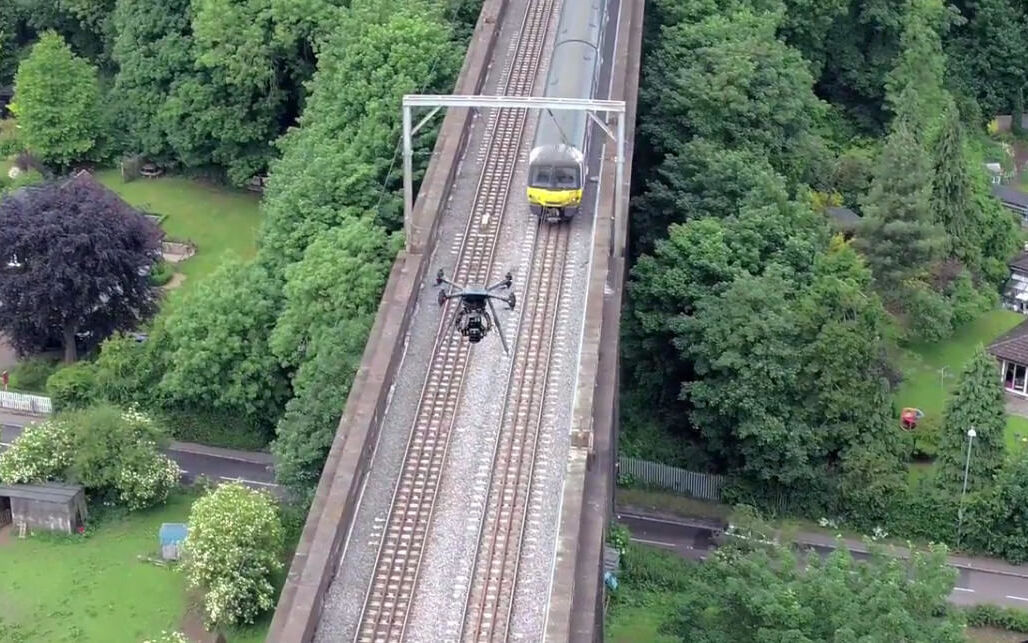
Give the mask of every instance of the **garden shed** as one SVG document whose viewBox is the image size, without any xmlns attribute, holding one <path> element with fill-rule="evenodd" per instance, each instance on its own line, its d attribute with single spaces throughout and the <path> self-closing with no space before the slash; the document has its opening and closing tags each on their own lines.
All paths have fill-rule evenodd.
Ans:
<svg viewBox="0 0 1028 643">
<path fill-rule="evenodd" d="M 58 483 L 47 483 L 40 485 L 17 484 L 13 485 L 0 485 L 0 513 L 10 511 L 13 525 L 17 526 L 24 523 L 29 530 L 43 530 L 72 533 L 82 526 L 87 516 L 87 511 L 83 486 Z"/>
<path fill-rule="evenodd" d="M 163 560 L 179 560 L 181 552 L 180 549 L 182 544 L 188 535 L 188 526 L 183 523 L 163 523 L 160 528 L 159 533 L 159 542 L 161 549 L 161 555 Z"/>
</svg>

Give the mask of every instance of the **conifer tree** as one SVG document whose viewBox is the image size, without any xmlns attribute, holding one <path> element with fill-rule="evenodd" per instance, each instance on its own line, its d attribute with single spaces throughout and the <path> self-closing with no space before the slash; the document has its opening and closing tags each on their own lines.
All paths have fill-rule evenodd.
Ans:
<svg viewBox="0 0 1028 643">
<path fill-rule="evenodd" d="M 888 137 L 873 178 L 871 190 L 864 205 L 864 225 L 857 244 L 866 257 L 874 275 L 876 285 L 883 294 L 895 296 L 897 289 L 904 281 L 919 276 L 940 256 L 945 240 L 943 230 L 934 223 L 931 208 L 932 171 L 924 150 L 904 123 L 900 122 Z"/>
<path fill-rule="evenodd" d="M 1003 463 L 1004 453 L 1005 405 L 996 360 L 980 346 L 965 366 L 953 394 L 947 403 L 939 449 L 939 478 L 953 487 L 962 487 L 965 466 L 968 461 L 968 431 L 974 428 L 975 434 L 971 448 L 968 475 L 968 489 L 979 489 L 988 485 Z"/>
<path fill-rule="evenodd" d="M 958 111 L 952 104 L 944 117 L 933 151 L 934 163 L 934 172 L 932 188 L 932 206 L 936 220 L 945 230 L 949 236 L 954 256 L 973 268 L 978 268 L 981 260 L 981 232 L 977 205 L 964 146 L 964 134 Z"/>
</svg>

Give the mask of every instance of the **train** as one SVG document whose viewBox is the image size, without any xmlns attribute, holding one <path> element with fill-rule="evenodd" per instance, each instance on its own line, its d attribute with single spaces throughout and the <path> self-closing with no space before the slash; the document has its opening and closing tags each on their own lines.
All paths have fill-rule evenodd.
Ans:
<svg viewBox="0 0 1028 643">
<path fill-rule="evenodd" d="M 567 110 L 541 110 L 534 145 L 529 157 L 527 194 L 531 212 L 542 221 L 559 222 L 573 218 L 580 209 L 587 175 L 589 118 L 586 112 Z M 593 99 L 597 90 L 601 66 L 600 50 L 606 16 L 606 0 L 565 0 L 562 7 L 545 89 L 545 97 Z"/>
</svg>

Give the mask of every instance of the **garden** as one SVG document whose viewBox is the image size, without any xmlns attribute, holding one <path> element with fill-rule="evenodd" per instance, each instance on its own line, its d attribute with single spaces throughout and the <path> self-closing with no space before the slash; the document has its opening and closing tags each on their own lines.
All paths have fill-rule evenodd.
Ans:
<svg viewBox="0 0 1028 643">
<path fill-rule="evenodd" d="M 196 633 L 205 627 L 225 632 L 230 641 L 262 641 L 298 531 L 293 518 L 289 535 L 284 532 L 282 508 L 269 495 L 232 483 L 211 488 L 205 480 L 189 491 L 178 487 L 179 467 L 157 451 L 166 438 L 161 428 L 144 413 L 107 406 L 62 413 L 27 429 L 0 458 L 0 483 L 11 484 L 53 481 L 77 483 L 85 489 L 90 506 L 86 526 L 68 535 L 31 530 L 24 537 L 10 525 L 0 532 L 0 604 L 5 605 L 0 620 L 5 641 L 125 640 L 127 634 L 137 641 L 155 637 L 164 630 Z M 188 537 L 180 544 L 181 561 L 162 561 L 157 532 L 163 523 L 188 523 Z"/>
<path fill-rule="evenodd" d="M 957 329 L 951 337 L 943 341 L 931 343 L 915 343 L 908 346 L 902 351 L 898 362 L 902 370 L 903 379 L 894 396 L 897 409 L 908 407 L 918 408 L 925 413 L 925 421 L 940 427 L 946 401 L 951 390 L 965 364 L 972 356 L 977 346 L 987 346 L 1001 335 L 1026 319 L 1023 315 L 1005 310 L 994 310 L 985 313 L 969 324 Z M 1020 448 L 1021 438 L 1028 437 L 1028 418 L 1008 415 L 1004 438 L 1008 449 L 1012 452 Z"/>
</svg>

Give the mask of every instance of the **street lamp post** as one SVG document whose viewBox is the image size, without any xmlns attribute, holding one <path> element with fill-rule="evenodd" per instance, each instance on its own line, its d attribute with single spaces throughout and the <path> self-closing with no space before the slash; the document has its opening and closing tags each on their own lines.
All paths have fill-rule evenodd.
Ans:
<svg viewBox="0 0 1028 643">
<path fill-rule="evenodd" d="M 963 513 L 964 498 L 966 491 L 968 479 L 970 458 L 973 440 L 976 436 L 976 431 L 972 428 L 967 431 L 968 441 L 968 447 L 965 465 L 965 470 L 958 514 L 957 545 L 959 548 L 962 523 Z"/>
</svg>

